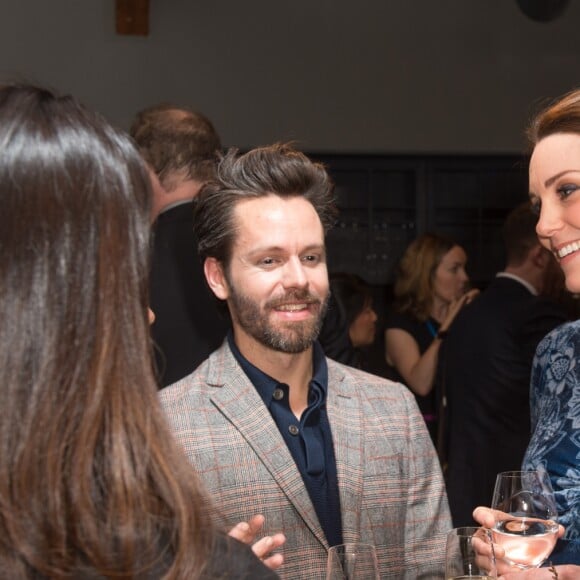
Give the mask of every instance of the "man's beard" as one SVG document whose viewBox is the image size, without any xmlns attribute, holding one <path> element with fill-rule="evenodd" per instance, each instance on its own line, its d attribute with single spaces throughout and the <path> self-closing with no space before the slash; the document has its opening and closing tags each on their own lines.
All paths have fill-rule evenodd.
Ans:
<svg viewBox="0 0 580 580">
<path fill-rule="evenodd" d="M 318 297 L 311 294 L 306 290 L 291 291 L 281 297 L 268 301 L 262 310 L 257 302 L 245 295 L 234 290 L 230 284 L 231 308 L 233 312 L 233 317 L 245 332 L 262 344 L 274 350 L 286 353 L 299 353 L 308 349 L 316 339 L 320 331 L 327 307 L 328 299 L 322 300 Z M 302 321 L 281 321 L 275 325 L 270 322 L 269 313 L 276 308 L 286 303 L 295 301 L 318 305 L 318 315 Z"/>
</svg>

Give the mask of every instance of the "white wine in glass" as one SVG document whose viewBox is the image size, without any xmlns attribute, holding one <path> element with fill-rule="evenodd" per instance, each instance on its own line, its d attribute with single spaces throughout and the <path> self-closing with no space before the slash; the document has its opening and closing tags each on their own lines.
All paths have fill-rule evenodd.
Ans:
<svg viewBox="0 0 580 580">
<path fill-rule="evenodd" d="M 544 471 L 512 471 L 498 474 L 492 501 L 492 508 L 497 511 L 493 534 L 494 542 L 505 550 L 505 562 L 522 569 L 536 568 L 542 565 L 554 548 L 558 535 L 557 513 L 554 495 L 548 474 Z"/>
</svg>

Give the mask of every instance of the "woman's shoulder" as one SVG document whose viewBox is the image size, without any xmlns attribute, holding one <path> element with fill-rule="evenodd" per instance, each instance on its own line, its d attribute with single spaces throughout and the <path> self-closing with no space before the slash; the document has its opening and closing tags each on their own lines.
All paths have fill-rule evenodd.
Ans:
<svg viewBox="0 0 580 580">
<path fill-rule="evenodd" d="M 579 368 L 576 361 L 580 355 L 580 320 L 562 324 L 551 331 L 538 344 L 532 368 L 532 384 L 550 382 L 560 383 L 572 371 L 576 372 Z"/>
<path fill-rule="evenodd" d="M 540 380 L 544 382 L 547 369 L 554 369 L 558 375 L 562 375 L 568 372 L 577 365 L 574 364 L 580 353 L 580 348 L 576 345 L 580 344 L 580 320 L 565 323 L 557 327 L 547 334 L 539 343 L 537 347 L 532 367 L 532 382 L 536 382 Z"/>
<path fill-rule="evenodd" d="M 576 321 L 566 322 L 556 327 L 547 334 L 538 345 L 537 354 L 538 355 L 542 354 L 545 350 L 552 348 L 558 348 L 566 344 L 576 344 L 580 335 L 580 320 L 574 320 Z"/>
<path fill-rule="evenodd" d="M 577 404 L 570 405 L 571 401 L 580 398 L 580 365 L 578 360 L 580 356 L 580 321 L 574 321 L 560 326 L 549 333 L 538 345 L 532 367 L 530 387 L 530 402 L 532 421 L 535 428 L 541 416 L 552 416 L 552 422 L 563 420 L 564 416 L 573 412 L 580 419 L 580 414 Z"/>
<path fill-rule="evenodd" d="M 387 331 L 390 328 L 397 328 L 409 331 L 409 332 L 414 333 L 425 324 L 408 312 L 403 312 L 393 309 L 387 315 L 385 322 L 385 327 Z"/>
</svg>

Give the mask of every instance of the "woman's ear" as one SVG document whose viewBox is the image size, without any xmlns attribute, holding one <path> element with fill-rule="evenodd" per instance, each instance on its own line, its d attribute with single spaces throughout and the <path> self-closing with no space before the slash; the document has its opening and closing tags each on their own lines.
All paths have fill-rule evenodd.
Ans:
<svg viewBox="0 0 580 580">
<path fill-rule="evenodd" d="M 216 258 L 208 257 L 204 263 L 204 271 L 207 282 L 216 297 L 222 300 L 226 300 L 229 296 L 229 289 L 222 265 Z"/>
</svg>

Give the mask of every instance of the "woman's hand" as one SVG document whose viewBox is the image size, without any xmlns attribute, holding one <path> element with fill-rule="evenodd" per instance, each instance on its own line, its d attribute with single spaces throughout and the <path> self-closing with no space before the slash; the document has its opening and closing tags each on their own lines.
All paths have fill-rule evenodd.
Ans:
<svg viewBox="0 0 580 580">
<path fill-rule="evenodd" d="M 447 331 L 455 318 L 459 312 L 465 305 L 470 303 L 481 291 L 475 288 L 468 291 L 450 303 L 445 318 L 441 324 L 439 330 L 442 331 Z"/>
<path fill-rule="evenodd" d="M 555 569 L 558 575 L 556 576 L 547 567 L 523 571 L 504 562 L 505 550 L 497 544 L 494 544 L 494 549 L 498 574 L 502 580 L 551 580 L 555 578 L 559 580 L 575 580 L 580 578 L 580 566 L 557 566 Z M 480 506 L 475 509 L 473 513 L 473 517 L 477 523 L 486 528 L 491 529 L 493 528 L 497 519 L 505 518 L 508 515 L 503 512 Z M 560 524 L 558 532 L 558 537 L 562 537 L 564 533 L 564 528 Z"/>
<path fill-rule="evenodd" d="M 479 505 L 473 512 L 473 517 L 477 523 L 486 528 L 492 529 L 498 519 L 507 519 L 510 515 L 500 511 L 485 507 Z M 565 529 L 562 525 L 559 525 L 558 534 L 558 538 L 564 537 Z"/>
<path fill-rule="evenodd" d="M 284 544 L 286 540 L 285 536 L 281 533 L 274 534 L 273 536 L 265 536 L 256 541 L 256 538 L 262 529 L 265 521 L 264 516 L 258 514 L 254 516 L 247 522 L 241 522 L 237 524 L 229 531 L 228 535 L 246 544 L 250 545 L 255 555 L 270 569 L 275 570 L 279 568 L 283 563 L 283 555 L 278 553 L 270 555 L 272 551 L 278 548 Z"/>
<path fill-rule="evenodd" d="M 562 566 L 549 567 L 545 567 L 523 571 L 516 571 L 500 575 L 499 580 L 555 580 L 578 580 L 580 577 L 580 566 L 572 565 L 560 565 Z"/>
</svg>

